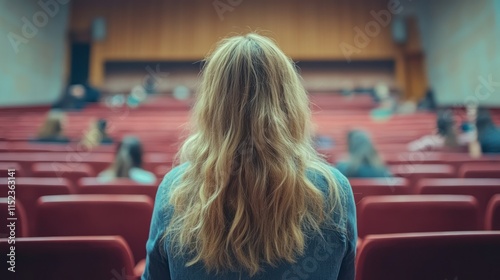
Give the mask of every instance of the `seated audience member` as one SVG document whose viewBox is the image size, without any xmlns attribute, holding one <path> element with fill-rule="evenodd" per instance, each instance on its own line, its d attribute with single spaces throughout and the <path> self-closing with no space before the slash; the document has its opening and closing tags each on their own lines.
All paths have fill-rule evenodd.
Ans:
<svg viewBox="0 0 500 280">
<path fill-rule="evenodd" d="M 454 118 L 452 114 L 448 112 L 439 112 L 437 118 L 436 127 L 437 125 L 437 134 L 429 135 L 424 136 L 408 144 L 409 151 L 439 151 L 462 152 L 468 152 L 468 145 L 472 140 L 471 132 L 460 133 L 458 127 L 456 127 Z"/>
<path fill-rule="evenodd" d="M 31 142 L 56 143 L 68 143 L 71 141 L 64 135 L 63 130 L 63 124 L 65 115 L 61 112 L 51 111 L 47 116 L 43 124 L 39 130 L 36 138 L 32 139 L 31 138 Z"/>
<path fill-rule="evenodd" d="M 485 109 L 479 109 L 477 113 L 476 123 L 477 133 L 478 140 L 480 144 L 482 153 L 486 154 L 493 153 L 500 153 L 500 128 L 496 127 L 492 119 L 491 115 L 489 111 Z"/>
<path fill-rule="evenodd" d="M 98 176 L 101 182 L 110 181 L 119 178 L 128 178 L 136 182 L 146 184 L 151 184 L 156 182 L 156 178 L 154 174 L 146 170 L 142 169 L 142 160 L 143 152 L 140 140 L 134 137 L 124 137 L 118 146 L 114 161 L 108 169 L 101 172 Z"/>
<path fill-rule="evenodd" d="M 347 177 L 358 178 L 392 177 L 392 175 L 381 159 L 370 138 L 366 132 L 359 130 L 353 130 L 348 133 L 348 144 L 349 158 L 345 161 L 338 164 L 336 168 Z"/>
<path fill-rule="evenodd" d="M 430 89 L 428 89 L 426 93 L 424 98 L 418 103 L 418 110 L 427 111 L 435 111 L 437 108 L 437 106 L 435 98 L 434 91 Z"/>
<path fill-rule="evenodd" d="M 149 239 L 146 244 L 147 256 L 143 279 L 202 279 L 206 280 L 253 279 L 298 279 L 302 274 L 295 269 L 313 259 L 317 268 L 308 271 L 308 279 L 339 280 L 353 280 L 357 237 L 355 208 L 352 191 L 347 179 L 323 160 L 314 149 L 310 129 L 310 113 L 307 95 L 292 62 L 270 39 L 254 34 L 225 39 L 207 60 L 203 70 L 203 76 L 194 111 L 195 129 L 183 144 L 180 153 L 181 164 L 168 173 L 159 187 L 152 218 Z"/>
<path fill-rule="evenodd" d="M 87 83 L 82 84 L 76 84 L 68 86 L 65 91 L 60 100 L 54 104 L 53 108 L 68 110 L 80 110 L 86 107 L 87 103 L 94 103 L 99 102 L 101 93 L 96 89 L 91 86 Z"/>
<path fill-rule="evenodd" d="M 102 144 L 113 144 L 113 139 L 109 137 L 106 131 L 107 123 L 106 119 L 100 119 L 95 122 L 91 123 L 90 128 L 84 136 L 80 143 L 89 150 L 90 150 Z"/>
</svg>

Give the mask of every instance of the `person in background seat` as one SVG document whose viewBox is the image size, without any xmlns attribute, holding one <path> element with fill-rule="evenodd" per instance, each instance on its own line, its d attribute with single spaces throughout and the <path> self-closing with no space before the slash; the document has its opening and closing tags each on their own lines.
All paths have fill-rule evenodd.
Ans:
<svg viewBox="0 0 500 280">
<path fill-rule="evenodd" d="M 43 124 L 40 128 L 36 137 L 30 140 L 30 142 L 41 143 L 69 143 L 70 139 L 64 135 L 63 126 L 65 119 L 65 113 L 57 111 L 52 111 L 48 113 L 48 114 Z"/>
<path fill-rule="evenodd" d="M 91 150 L 96 147 L 102 144 L 113 144 L 114 142 L 112 138 L 108 135 L 106 130 L 107 126 L 107 121 L 104 119 L 100 119 L 91 123 L 90 128 L 85 134 L 83 138 L 80 143 L 89 150 Z"/>
<path fill-rule="evenodd" d="M 495 154 L 500 153 L 500 128 L 495 125 L 492 118 L 490 112 L 486 109 L 480 108 L 477 113 L 476 123 L 477 133 L 478 140 L 480 144 L 482 153 L 485 154 Z"/>
<path fill-rule="evenodd" d="M 349 157 L 346 161 L 338 163 L 337 169 L 349 178 L 367 178 L 388 177 L 392 177 L 391 173 L 385 165 L 383 161 L 380 157 L 369 136 L 366 132 L 359 130 L 350 130 L 347 137 Z"/>
<path fill-rule="evenodd" d="M 101 172 L 98 177 L 101 182 L 106 182 L 121 178 L 127 178 L 138 183 L 147 184 L 152 184 L 156 182 L 156 176 L 152 173 L 143 169 L 142 164 L 143 152 L 142 145 L 139 139 L 135 137 L 129 136 L 128 137 L 124 137 L 118 146 L 114 161 L 109 168 Z"/>
</svg>

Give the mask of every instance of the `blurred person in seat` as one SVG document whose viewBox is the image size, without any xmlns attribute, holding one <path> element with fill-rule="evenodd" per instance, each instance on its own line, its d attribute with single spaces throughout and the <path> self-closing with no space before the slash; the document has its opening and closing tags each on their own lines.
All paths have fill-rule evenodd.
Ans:
<svg viewBox="0 0 500 280">
<path fill-rule="evenodd" d="M 118 145 L 114 161 L 109 168 L 101 172 L 98 177 L 101 182 L 106 182 L 121 178 L 127 178 L 138 183 L 147 184 L 152 184 L 156 182 L 156 176 L 152 173 L 143 169 L 142 168 L 142 162 L 143 152 L 142 145 L 139 139 L 135 137 L 129 136 L 123 138 L 121 142 Z"/>
<path fill-rule="evenodd" d="M 469 132 L 461 133 L 456 125 L 453 114 L 449 111 L 440 111 L 437 116 L 436 125 L 436 133 L 431 135 L 424 136 L 408 144 L 408 150 L 413 152 L 418 151 L 435 151 L 458 152 L 467 152 L 469 144 L 473 139 L 473 135 Z"/>
<path fill-rule="evenodd" d="M 320 157 L 314 149 L 308 98 L 292 61 L 268 38 L 255 34 L 249 34 L 224 39 L 208 58 L 203 70 L 202 80 L 193 114 L 194 129 L 180 149 L 179 156 L 181 163 L 165 176 L 158 189 L 147 245 L 147 261 L 142 279 L 169 279 L 173 280 L 196 279 L 214 280 L 259 279 L 296 279 L 305 275 L 311 279 L 334 280 L 353 280 L 357 236 L 355 207 L 351 188 L 347 179 Z M 310 259 L 314 259 L 318 268 L 305 274 L 303 269 Z"/>
<path fill-rule="evenodd" d="M 107 121 L 104 119 L 99 119 L 91 123 L 89 130 L 85 134 L 83 138 L 80 142 L 87 150 L 91 150 L 101 145 L 102 144 L 106 145 L 107 144 L 113 144 L 114 142 L 112 138 L 108 135 L 106 130 L 107 128 Z"/>
<path fill-rule="evenodd" d="M 58 111 L 52 111 L 48 113 L 48 114 L 43 124 L 40 128 L 36 137 L 30 140 L 31 142 L 42 143 L 69 143 L 70 139 L 64 135 L 63 129 L 63 125 L 65 121 L 65 113 Z"/>
<path fill-rule="evenodd" d="M 99 102 L 101 95 L 100 91 L 93 87 L 88 83 L 84 83 L 82 84 L 74 84 L 67 87 L 64 93 L 61 98 L 53 107 L 54 108 L 66 110 L 81 110 L 85 108 L 88 103 L 95 103 Z"/>
<path fill-rule="evenodd" d="M 391 173 L 385 165 L 378 153 L 372 141 L 367 133 L 361 130 L 350 130 L 347 136 L 349 158 L 345 161 L 338 162 L 337 169 L 349 178 L 369 178 L 388 177 L 392 177 Z"/>
<path fill-rule="evenodd" d="M 483 154 L 496 154 L 500 153 L 500 128 L 495 126 L 490 112 L 486 109 L 480 108 L 477 113 L 476 121 L 477 137 Z"/>
</svg>

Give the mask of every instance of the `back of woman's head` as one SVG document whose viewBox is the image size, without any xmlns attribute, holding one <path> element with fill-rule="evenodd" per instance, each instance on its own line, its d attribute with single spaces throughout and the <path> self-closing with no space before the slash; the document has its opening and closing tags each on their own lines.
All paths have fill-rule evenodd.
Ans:
<svg viewBox="0 0 500 280">
<path fill-rule="evenodd" d="M 455 122 L 454 117 L 452 113 L 447 111 L 438 112 L 436 124 L 437 128 L 437 133 L 445 138 L 445 147 L 455 147 L 459 146 L 455 129 Z"/>
<path fill-rule="evenodd" d="M 452 132 L 455 124 L 455 121 L 452 114 L 448 112 L 438 112 L 436 123 L 438 135 L 439 134 L 443 136 L 447 135 L 451 130 Z"/>
<path fill-rule="evenodd" d="M 366 165 L 372 167 L 383 167 L 383 163 L 379 156 L 369 135 L 365 132 L 361 130 L 352 130 L 348 132 L 347 137 L 349 156 L 347 175 L 348 176 L 354 175 L 362 165 Z"/>
<path fill-rule="evenodd" d="M 310 115 L 308 99 L 292 61 L 268 38 L 253 33 L 223 40 L 215 51 L 207 58 L 202 80 L 193 114 L 194 122 L 193 132 L 183 145 L 179 154 L 182 162 L 190 162 L 183 176 L 174 186 L 169 202 L 175 210 L 165 236 L 180 253 L 193 256 L 188 265 L 201 262 L 208 271 L 243 270 L 252 275 L 260 271 L 263 264 L 277 265 L 281 260 L 292 262 L 304 252 L 306 235 L 309 230 L 318 231 L 339 203 L 339 191 L 329 168 L 314 150 L 310 132 Z M 306 177 L 306 170 L 322 175 L 328 183 L 327 197 Z"/>
<path fill-rule="evenodd" d="M 130 178 L 129 173 L 131 168 L 142 168 L 142 153 L 143 155 L 142 145 L 139 139 L 131 136 L 128 136 L 123 138 L 121 142 L 118 145 L 116 153 L 115 160 L 113 165 L 113 169 L 115 177 L 119 178 L 121 177 L 126 178 Z"/>
<path fill-rule="evenodd" d="M 42 138 L 55 138 L 61 136 L 63 132 L 63 128 L 62 124 L 65 116 L 64 113 L 57 111 L 51 111 L 47 116 L 43 124 L 39 130 L 38 133 L 37 137 Z"/>
</svg>

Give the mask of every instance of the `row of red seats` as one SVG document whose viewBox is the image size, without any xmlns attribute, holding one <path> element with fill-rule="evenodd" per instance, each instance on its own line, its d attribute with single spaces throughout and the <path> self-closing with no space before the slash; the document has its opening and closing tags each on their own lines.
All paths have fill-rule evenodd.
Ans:
<svg viewBox="0 0 500 280">
<path fill-rule="evenodd" d="M 98 236 L 105 235 L 112 236 L 116 235 L 122 237 L 130 249 L 130 254 L 138 268 L 139 276 L 142 272 L 140 267 L 144 265 L 144 261 L 146 254 L 145 246 L 149 233 L 149 229 L 153 208 L 153 201 L 150 197 L 142 195 L 49 195 L 38 198 L 36 206 L 36 222 L 30 230 L 32 236 L 42 237 L 65 236 Z M 23 203 L 16 199 L 15 210 L 16 221 L 15 238 L 26 236 L 26 221 L 30 222 L 28 217 L 24 216 Z M 7 219 L 8 198 L 0 198 L 1 213 L 3 220 Z M 4 237 L 13 236 L 9 229 L 1 229 L 0 234 Z M 53 252 L 48 251 L 47 255 Z"/>
<path fill-rule="evenodd" d="M 483 232 L 450 232 L 373 235 L 367 237 L 360 250 L 356 263 L 356 280 L 395 280 L 406 279 L 410 280 L 431 279 L 472 279 L 495 280 L 500 278 L 500 267 L 497 262 L 500 257 L 500 231 L 487 231 Z M 130 249 L 125 241 L 120 236 L 76 236 L 74 237 L 37 237 L 16 239 L 16 254 L 23 257 L 23 269 L 16 270 L 16 275 L 21 279 L 37 279 L 41 280 L 64 279 L 83 280 L 92 279 L 96 280 L 123 279 L 133 280 L 139 278 L 144 266 L 134 266 Z M 7 239 L 0 238 L 0 250 L 10 253 L 11 248 Z M 11 276 L 6 269 L 0 273 L 3 280 Z"/>
<path fill-rule="evenodd" d="M 403 212 L 394 210 L 408 208 L 410 212 L 425 220 L 433 220 L 426 218 L 427 212 L 418 213 L 418 209 L 436 208 L 451 209 L 451 214 L 456 212 L 442 201 L 437 199 L 432 203 L 426 200 L 429 196 L 412 195 L 406 179 L 400 178 L 393 178 L 388 181 L 384 179 L 350 179 L 358 211 L 358 218 L 361 228 L 375 219 L 363 217 L 360 215 L 378 215 L 381 220 L 394 220 L 401 219 L 400 225 L 410 221 L 405 220 L 405 215 L 397 216 Z M 92 194 L 127 194 L 144 195 L 153 201 L 157 190 L 157 185 L 140 185 L 125 180 L 106 183 L 101 183 L 94 178 L 86 178 L 81 180 L 78 188 L 72 187 L 66 180 L 55 178 L 17 178 L 16 199 L 25 205 L 29 223 L 30 235 L 36 234 L 37 219 L 38 215 L 37 202 L 40 197 L 51 195 Z M 472 199 L 470 210 L 475 219 L 470 223 L 475 226 L 468 229 L 482 228 L 487 211 L 488 202 L 496 194 L 500 194 L 500 179 L 422 179 L 418 187 L 418 193 L 424 195 L 462 195 L 471 196 L 466 199 Z M 392 209 L 385 215 L 379 214 L 374 210 L 366 210 L 377 204 L 381 204 Z M 0 185 L 5 187 L 3 193 L 7 194 L 7 179 L 0 179 Z M 360 236 L 365 236 L 364 231 L 360 229 Z M 386 218 L 394 215 L 392 219 Z M 449 199 L 444 196 L 444 200 Z"/>
<path fill-rule="evenodd" d="M 5 173 L 8 168 L 16 168 L 17 176 L 46 177 L 62 177 L 67 178 L 76 183 L 79 178 L 95 176 L 110 165 L 113 159 L 113 153 L 90 153 L 83 156 L 76 154 L 60 153 L 2 153 L 0 160 L 0 171 Z M 414 158 L 407 154 L 400 154 L 397 159 L 393 157 L 389 163 L 392 173 L 396 176 L 408 178 L 412 183 L 416 183 L 420 178 L 452 178 L 456 177 L 467 178 L 500 178 L 500 157 L 496 156 L 475 159 L 462 155 L 449 156 L 448 160 L 444 159 L 445 155 L 432 153 L 428 155 L 423 153 L 420 157 Z M 160 179 L 171 168 L 174 154 L 158 154 L 152 153 L 145 155 L 144 168 L 153 171 Z M 445 165 L 441 162 L 450 162 Z"/>
</svg>

